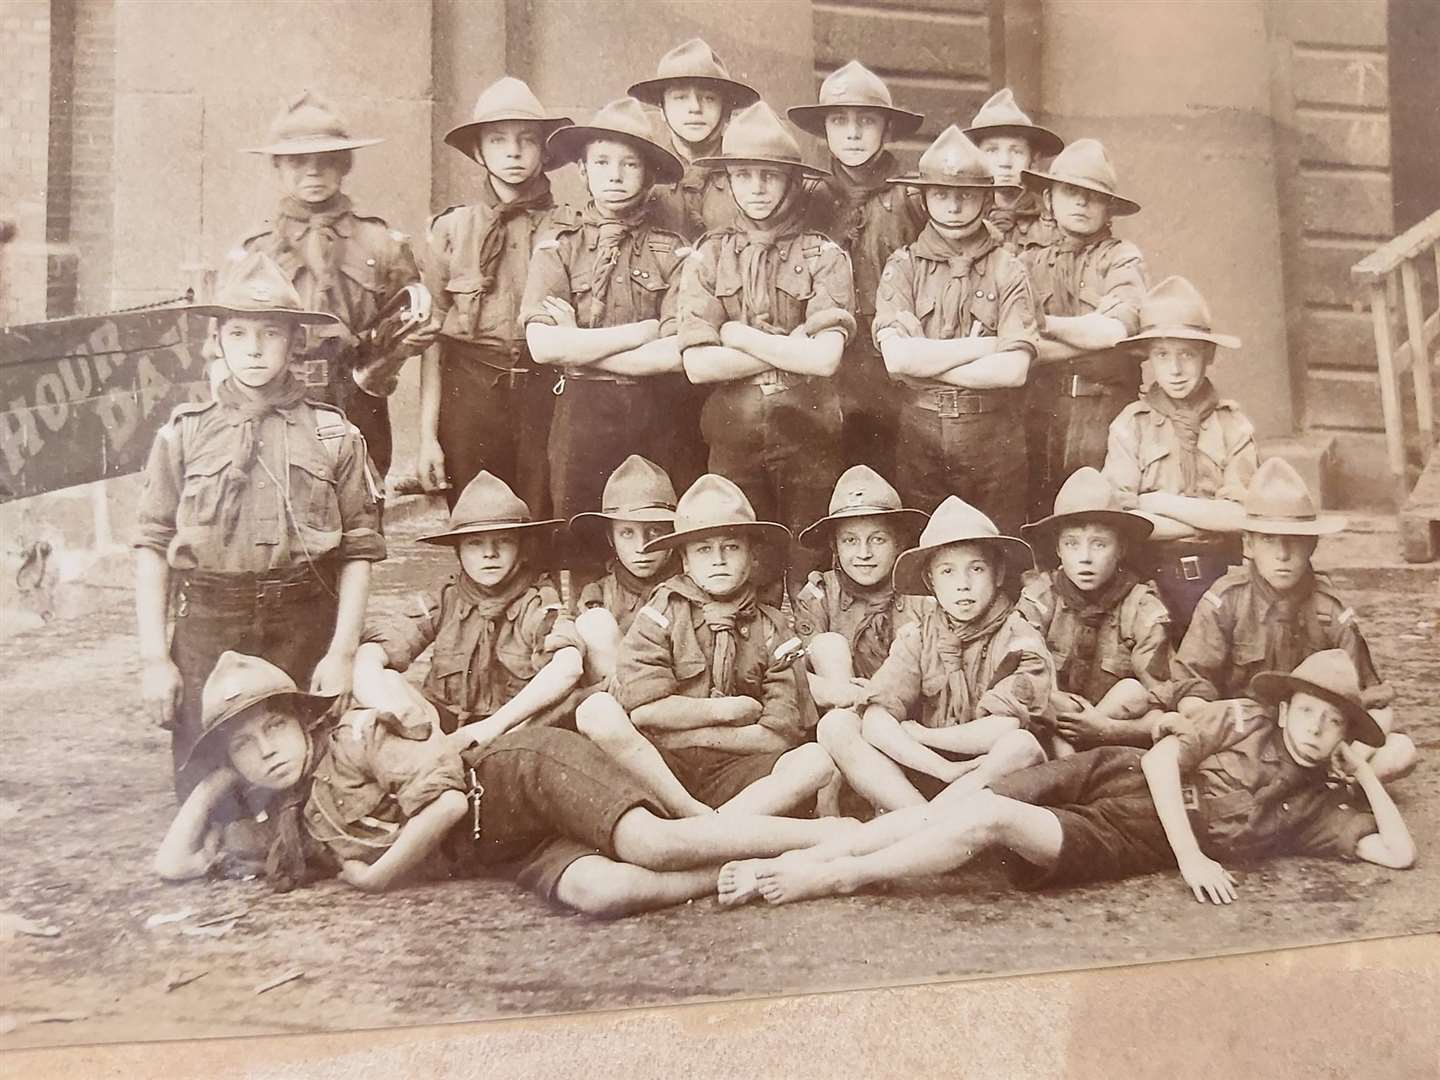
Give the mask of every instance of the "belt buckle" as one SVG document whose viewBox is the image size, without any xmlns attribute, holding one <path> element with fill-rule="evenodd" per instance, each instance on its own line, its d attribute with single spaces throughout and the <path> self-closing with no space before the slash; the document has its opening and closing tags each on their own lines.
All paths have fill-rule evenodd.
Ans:
<svg viewBox="0 0 1440 1080">
<path fill-rule="evenodd" d="M 1188 555 L 1180 558 L 1179 563 L 1183 579 L 1187 581 L 1197 581 L 1202 578 L 1199 557 L 1195 555 Z"/>
<path fill-rule="evenodd" d="M 1081 397 L 1082 376 L 1078 374 L 1071 374 L 1069 381 L 1068 396 L 1072 398 L 1077 398 Z"/>
<path fill-rule="evenodd" d="M 298 379 L 306 386 L 312 388 L 319 388 L 328 387 L 330 381 L 329 360 L 321 358 L 312 358 L 294 364 L 293 369 Z"/>
<path fill-rule="evenodd" d="M 942 418 L 957 418 L 961 415 L 960 408 L 960 394 L 958 390 L 939 390 L 934 392 L 937 409 L 937 414 Z"/>
<path fill-rule="evenodd" d="M 1198 812 L 1200 808 L 1199 803 L 1198 790 L 1194 784 L 1187 784 L 1182 787 L 1182 798 L 1185 809 L 1192 812 Z"/>
</svg>

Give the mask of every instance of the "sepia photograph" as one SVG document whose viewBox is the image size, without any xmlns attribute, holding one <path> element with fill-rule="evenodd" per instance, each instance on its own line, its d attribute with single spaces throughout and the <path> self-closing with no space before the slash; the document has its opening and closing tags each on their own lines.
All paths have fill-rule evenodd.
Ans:
<svg viewBox="0 0 1440 1080">
<path fill-rule="evenodd" d="M 1440 931 L 1440 453 L 1440 4 L 1417 0 L 0 0 L 0 1051 L 396 1028 L 1104 969 Z"/>
</svg>

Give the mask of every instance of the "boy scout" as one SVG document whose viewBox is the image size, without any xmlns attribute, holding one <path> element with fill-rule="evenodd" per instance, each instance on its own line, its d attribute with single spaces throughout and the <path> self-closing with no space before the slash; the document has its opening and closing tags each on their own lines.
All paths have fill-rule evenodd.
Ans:
<svg viewBox="0 0 1440 1080">
<path fill-rule="evenodd" d="M 871 327 L 880 275 L 892 253 L 915 239 L 926 219 L 919 193 L 891 183 L 899 165 L 885 144 L 911 135 L 923 124 L 924 116 L 895 107 L 885 82 L 854 60 L 828 75 L 820 87 L 818 104 L 791 107 L 786 114 L 796 126 L 827 141 L 831 172 L 810 195 L 809 225 L 845 248 L 852 260 L 857 328 L 842 359 L 838 381 L 843 418 L 842 441 L 846 456 L 889 476 L 893 473 L 895 429 L 898 406 L 896 391 L 873 344 Z"/>
<path fill-rule="evenodd" d="M 1025 521 L 1026 433 L 1022 422 L 1021 391 L 1037 347 L 1038 331 L 1030 287 L 1020 262 L 1005 249 L 983 220 L 997 190 L 988 161 L 956 127 L 943 131 L 920 158 L 917 174 L 898 180 L 922 189 L 929 221 L 917 240 L 893 254 L 881 276 L 873 335 L 888 370 L 904 387 L 897 443 L 897 485 L 907 504 L 929 512 L 952 493 L 984 509 L 1005 529 L 1013 531 Z"/>
<path fill-rule="evenodd" d="M 1035 371 L 1031 374 L 1027 394 L 1031 484 L 1030 507 L 1032 518 L 1046 515 L 1063 480 L 1080 466 L 1102 467 L 1109 424 L 1138 395 L 1139 373 L 1129 354 L 1114 347 L 1138 328 L 1140 306 L 1146 287 L 1144 262 L 1137 247 L 1110 234 L 1111 218 L 1138 212 L 1140 204 L 1119 194 L 1117 177 L 1102 145 L 1094 139 L 1080 139 L 1065 148 L 1045 172 L 1029 169 L 1023 173 L 1026 186 L 1041 193 L 1043 205 L 1058 227 L 1053 243 L 1021 252 L 1042 316 L 1043 331 Z"/>
<path fill-rule="evenodd" d="M 295 359 L 311 394 L 342 408 L 363 435 L 381 478 L 388 472 L 393 450 L 387 401 L 361 391 L 353 379 L 358 339 L 378 323 L 382 309 L 399 290 L 421 279 L 407 237 L 390 229 L 382 218 L 358 214 L 342 188 L 353 164 L 353 150 L 381 143 L 383 139 L 351 137 L 343 120 L 323 101 L 307 90 L 285 107 L 272 123 L 267 144 L 247 152 L 268 155 L 283 195 L 272 219 L 242 240 L 236 255 L 260 251 L 274 260 L 294 286 L 305 308 L 335 315 L 339 323 L 313 331 L 307 350 L 296 350 Z M 410 356 L 421 352 L 434 338 L 426 327 L 404 337 L 398 347 Z"/>
<path fill-rule="evenodd" d="M 1028 729 L 1048 712 L 1054 677 L 1053 661 L 1040 635 L 1014 607 L 1021 573 L 1032 567 L 1029 547 L 1021 540 L 1001 535 L 991 520 L 953 495 L 936 510 L 914 547 L 900 555 L 894 570 L 894 589 L 900 595 L 933 597 L 917 621 L 900 629 L 883 664 L 870 680 L 863 713 L 836 709 L 821 718 L 817 735 L 853 788 L 882 812 L 921 804 L 948 786 L 979 787 L 1013 770 L 1044 760 L 1045 752 Z"/>
<path fill-rule="evenodd" d="M 1120 343 L 1145 349 L 1153 381 L 1138 401 L 1129 404 L 1111 424 L 1104 472 L 1127 509 L 1138 509 L 1156 524 L 1145 557 L 1144 571 L 1153 579 L 1171 614 L 1172 637 L 1179 643 L 1196 605 L 1210 585 L 1241 559 L 1239 539 L 1240 503 L 1258 465 L 1253 426 L 1234 401 L 1219 398 L 1207 375 L 1217 348 L 1239 348 L 1239 339 L 1213 331 L 1210 312 L 1201 294 L 1185 279 L 1171 276 L 1152 288 L 1140 308 L 1140 331 Z"/>
<path fill-rule="evenodd" d="M 145 704 L 171 732 L 176 790 L 181 799 L 216 762 L 192 750 L 200 733 L 202 688 L 219 655 L 230 648 L 265 657 L 321 694 L 348 693 L 369 587 L 370 563 L 385 558 L 375 480 L 370 473 L 363 437 L 336 407 L 311 401 L 289 365 L 304 326 L 338 326 L 335 316 L 307 310 L 279 266 L 258 252 L 232 264 L 212 303 L 189 309 L 216 319 L 216 342 L 225 373 L 209 403 L 180 405 L 156 437 L 146 467 L 136 540 L 136 599 Z M 174 616 L 173 637 L 167 642 L 167 618 Z"/>
<path fill-rule="evenodd" d="M 1399 870 L 1415 863 L 1415 846 L 1403 819 L 1380 779 L 1346 739 L 1378 746 L 1384 736 L 1362 706 L 1356 673 L 1344 651 L 1315 653 L 1292 673 L 1264 671 L 1250 683 L 1251 700 L 1216 701 L 1178 731 L 1164 731 L 1154 748 L 1102 747 L 1023 770 L 945 806 L 943 815 L 922 807 L 884 815 L 833 841 L 774 860 L 726 865 L 719 877 L 721 903 L 736 903 L 758 892 L 773 904 L 850 892 L 874 883 L 956 870 L 984 851 L 998 848 L 1020 857 L 1017 884 L 1029 889 L 1082 884 L 1177 868 L 1197 902 L 1230 903 L 1237 897 L 1235 877 L 1217 860 L 1254 860 L 1290 854 L 1356 859 Z M 1326 766 L 1337 753 L 1343 757 L 1369 807 L 1342 786 L 1329 785 Z"/>
<path fill-rule="evenodd" d="M 682 269 L 679 299 L 680 341 L 686 374 L 697 384 L 714 384 L 701 415 L 711 470 L 736 482 L 759 512 L 780 519 L 792 533 L 821 516 L 839 467 L 840 408 L 832 379 L 853 329 L 851 264 L 842 249 L 804 226 L 804 178 L 824 174 L 803 164 L 798 143 L 769 106 L 760 101 L 735 116 L 723 137 L 721 155 L 700 162 L 728 169 L 732 194 L 740 211 L 734 226 L 707 234 Z M 809 554 L 792 543 L 789 570 L 792 596 L 814 564 Z M 766 578 L 780 576 L 767 567 Z"/>
<path fill-rule="evenodd" d="M 1259 467 L 1246 491 L 1241 521 L 1246 565 L 1232 569 L 1204 594 L 1175 657 L 1175 692 L 1181 712 L 1188 712 L 1205 700 L 1237 696 L 1258 670 L 1290 671 L 1315 651 L 1343 649 L 1358 674 L 1364 703 L 1387 736 L 1372 763 L 1383 779 L 1403 776 L 1413 769 L 1417 757 L 1412 741 L 1404 734 L 1393 732 L 1392 688 L 1380 679 L 1353 609 L 1342 602 L 1329 580 L 1313 571 L 1312 558 L 1320 537 L 1342 531 L 1344 519 L 1319 515 L 1301 476 L 1283 458 L 1269 458 Z"/>
<path fill-rule="evenodd" d="M 683 571 L 658 587 L 640 610 L 620 648 L 612 694 L 627 713 L 579 719 L 580 728 L 656 793 L 665 807 L 677 815 L 710 815 L 712 806 L 725 813 L 779 813 L 814 803 L 816 794 L 836 777 L 834 765 L 819 745 L 804 744 L 793 668 L 775 657 L 790 636 L 783 615 L 757 599 L 752 573 L 758 547 L 788 540 L 784 526 L 759 520 L 740 489 L 725 478 L 706 474 L 678 502 L 674 532 L 649 542 L 646 551 L 680 550 Z"/>
<path fill-rule="evenodd" d="M 1024 172 L 1043 159 L 1052 158 L 1064 148 L 1064 141 L 1053 132 L 1037 125 L 1019 108 L 1009 87 L 999 90 L 981 107 L 964 133 L 989 160 L 998 185 L 1021 185 Z M 1019 193 L 1008 187 L 998 192 L 987 220 L 999 233 L 1006 248 L 1014 254 L 1031 247 L 1048 245 L 1055 239 L 1056 226 L 1033 191 L 1023 190 Z"/>
<path fill-rule="evenodd" d="M 444 140 L 482 168 L 476 202 L 447 209 L 431 220 L 425 280 L 432 296 L 440 336 L 438 356 L 433 351 L 422 361 L 419 476 L 426 490 L 444 490 L 452 510 L 461 491 L 478 472 L 488 470 L 516 487 L 525 503 L 541 514 L 549 499 L 545 453 L 554 398 L 550 391 L 553 380 L 533 367 L 518 318 L 532 249 L 539 234 L 551 223 L 554 201 L 542 165 L 546 137 L 570 119 L 548 115 L 525 83 L 506 76 L 485 90 L 476 102 L 471 121 L 449 131 Z"/>
<path fill-rule="evenodd" d="M 1120 509 L 1113 490 L 1101 474 L 1087 466 L 1073 473 L 1057 495 L 1053 514 L 1021 530 L 1045 568 L 1026 580 L 1017 607 L 1044 636 L 1056 666 L 1056 688 L 1050 701 L 1057 718 L 1058 752 L 1104 744 L 1149 745 L 1159 710 L 1171 703 L 1169 616 L 1155 589 L 1129 568 L 1153 526 L 1144 516 Z"/>
<path fill-rule="evenodd" d="M 521 317 L 534 360 L 558 374 L 552 389 L 556 401 L 548 447 L 552 511 L 567 519 L 595 505 L 608 476 L 632 451 L 658 458 L 669 436 L 669 409 L 656 375 L 682 372 L 672 307 L 667 301 L 681 261 L 681 237 L 651 225 L 646 200 L 653 182 L 679 179 L 681 162 L 649 138 L 650 128 L 639 101 L 627 97 L 601 108 L 589 124 L 555 130 L 546 144 L 550 164 L 577 161 L 591 196 L 582 214 L 556 225 L 555 236 L 539 241 L 531 260 Z"/>
</svg>

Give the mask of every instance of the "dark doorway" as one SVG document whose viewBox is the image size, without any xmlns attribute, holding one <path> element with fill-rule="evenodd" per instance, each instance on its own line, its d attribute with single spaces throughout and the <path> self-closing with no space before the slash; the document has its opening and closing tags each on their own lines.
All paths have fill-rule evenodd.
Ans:
<svg viewBox="0 0 1440 1080">
<path fill-rule="evenodd" d="M 1435 59 L 1440 56 L 1440 5 L 1434 0 L 1389 0 L 1388 25 L 1392 174 L 1397 235 L 1440 208 L 1440 70 Z"/>
</svg>

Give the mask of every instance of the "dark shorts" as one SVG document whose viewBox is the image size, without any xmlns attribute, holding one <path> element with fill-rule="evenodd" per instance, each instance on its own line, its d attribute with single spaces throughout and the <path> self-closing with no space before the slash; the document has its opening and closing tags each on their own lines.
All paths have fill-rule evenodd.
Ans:
<svg viewBox="0 0 1440 1080">
<path fill-rule="evenodd" d="M 671 750 L 661 748 L 660 752 L 666 763 L 687 791 L 710 807 L 718 807 L 756 781 L 764 778 L 772 772 L 782 753 L 738 754 L 706 748 L 690 748 Z"/>
<path fill-rule="evenodd" d="M 1013 877 L 1020 888 L 1034 889 L 1099 882 L 1140 875 L 1176 866 L 1174 856 L 1156 811 L 1140 765 L 1144 750 L 1132 747 L 1102 747 L 1017 771 L 989 786 L 992 793 L 1051 810 L 1061 824 L 1062 842 L 1058 860 L 1047 869 L 1023 864 Z"/>
<path fill-rule="evenodd" d="M 552 728 L 525 728 L 502 736 L 466 763 L 474 766 L 484 791 L 480 801 L 481 837 L 468 846 L 468 862 L 509 877 L 547 899 L 553 899 L 561 877 L 573 861 L 591 854 L 616 859 L 612 836 L 620 819 L 633 808 L 643 807 L 665 817 L 652 797 L 586 737 L 573 732 Z"/>
</svg>

